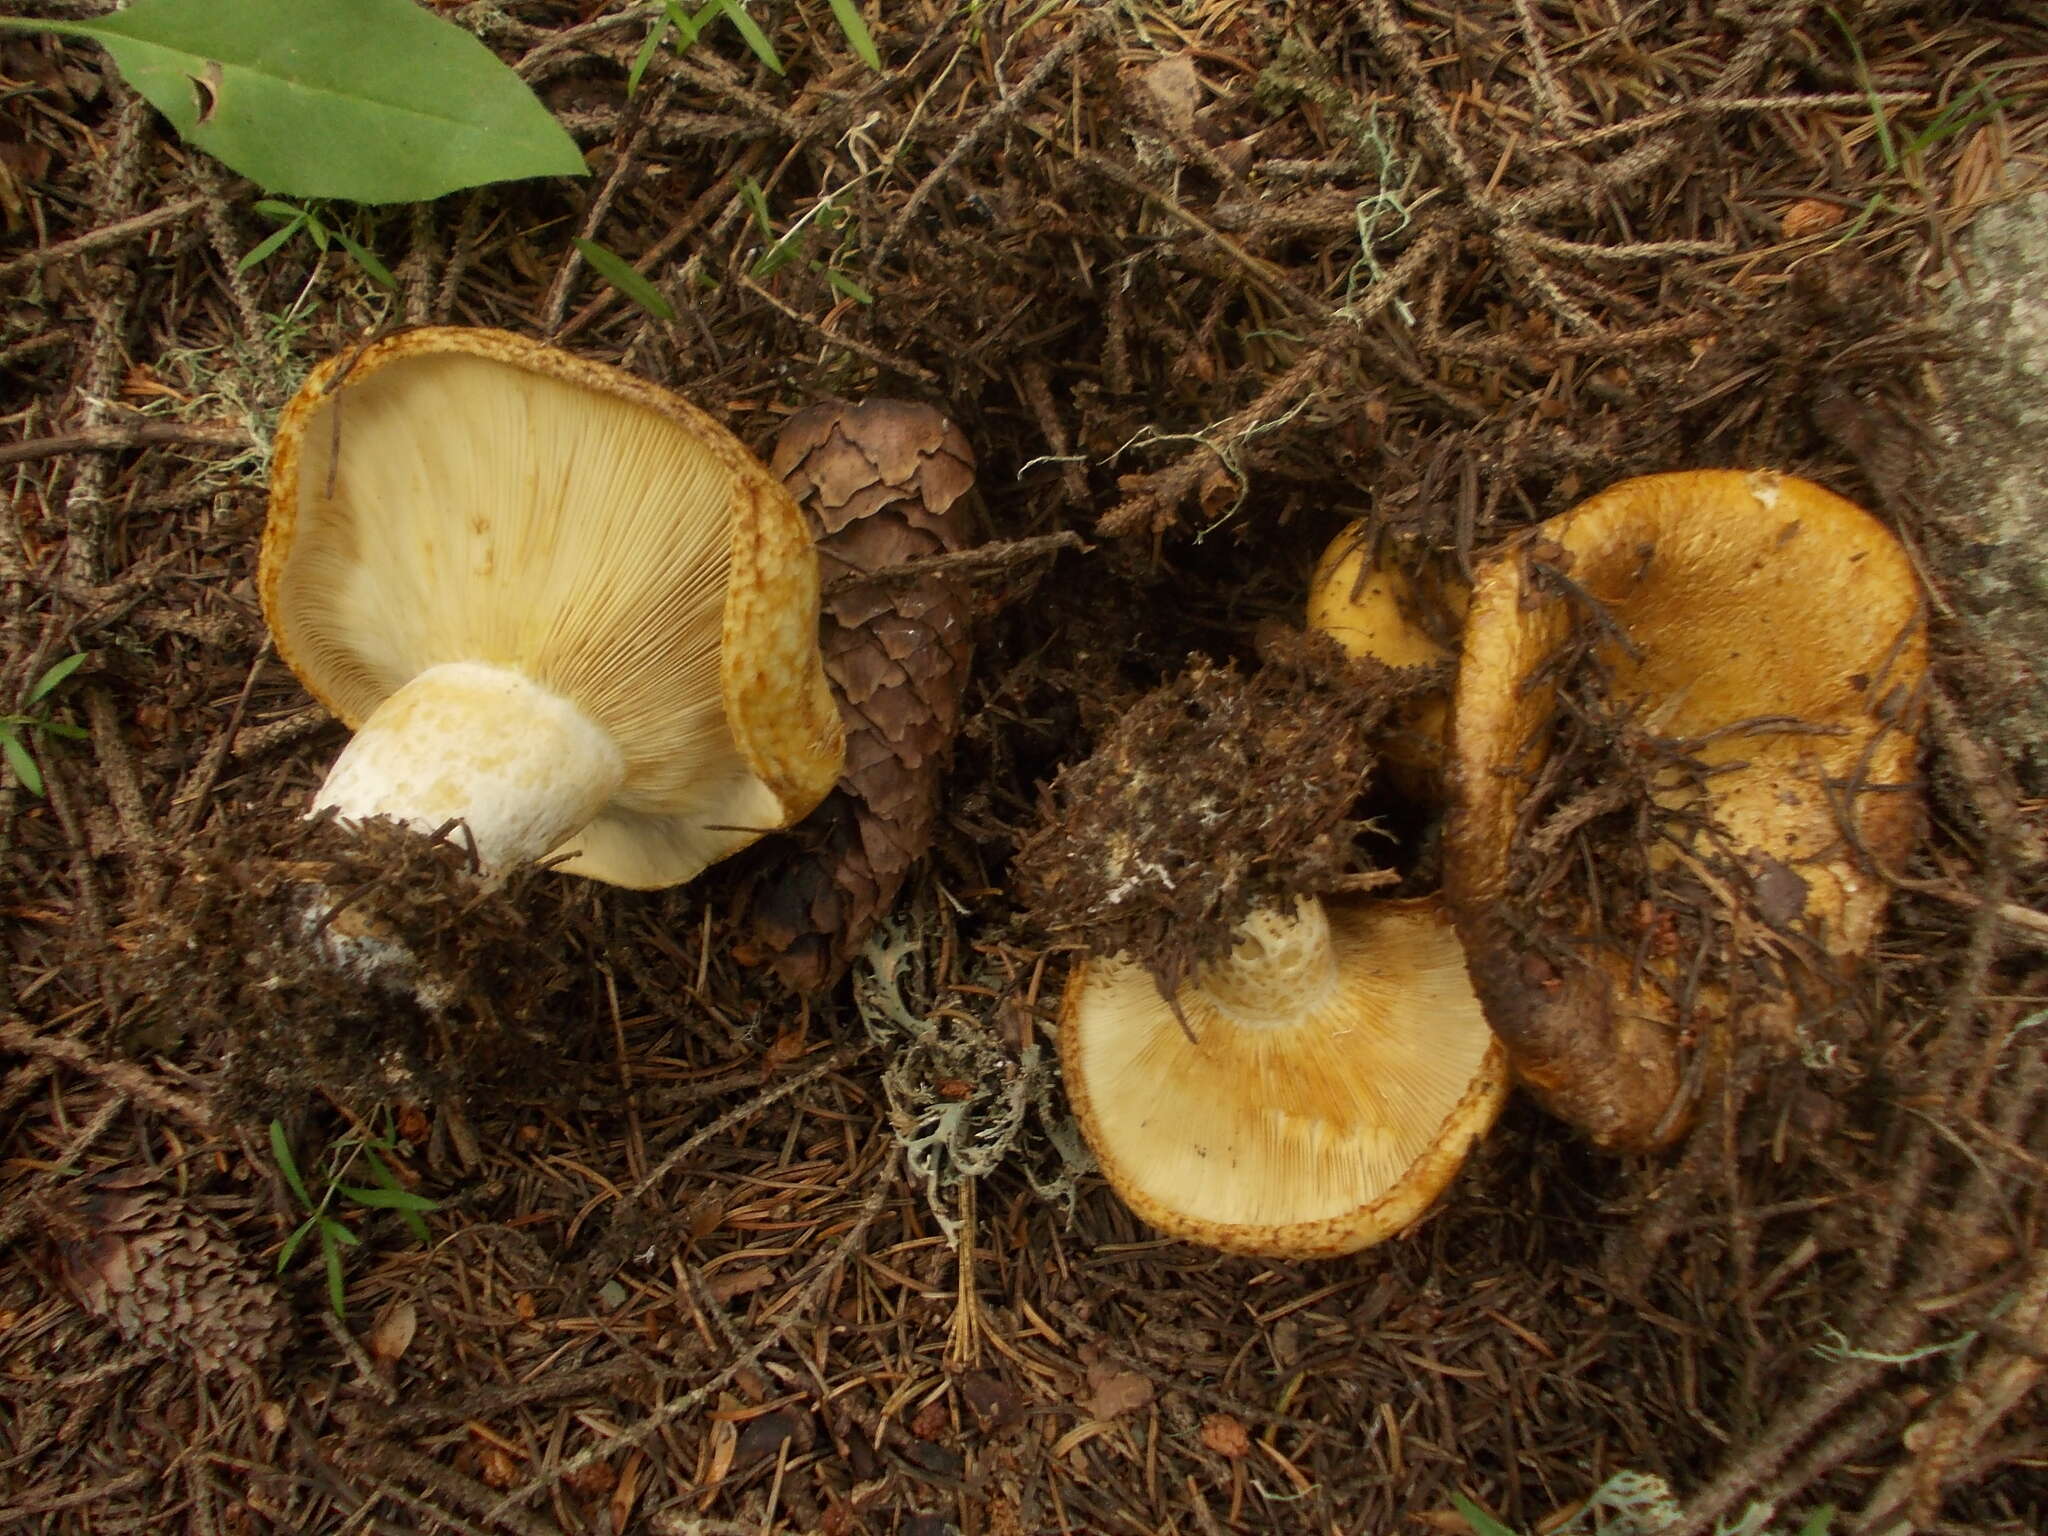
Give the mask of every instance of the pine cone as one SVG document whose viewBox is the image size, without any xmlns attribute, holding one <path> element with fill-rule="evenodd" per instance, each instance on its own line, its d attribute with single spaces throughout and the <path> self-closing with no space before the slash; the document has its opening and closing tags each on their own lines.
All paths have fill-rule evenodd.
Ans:
<svg viewBox="0 0 2048 1536">
<path fill-rule="evenodd" d="M 835 982 L 895 898 L 910 867 L 926 851 L 959 716 L 972 648 L 967 588 L 960 579 L 933 572 L 914 578 L 878 576 L 905 563 L 958 550 L 966 541 L 964 496 L 973 482 L 973 455 L 960 431 L 931 406 L 877 399 L 856 404 L 830 402 L 793 415 L 777 439 L 772 467 L 804 510 L 818 542 L 825 591 L 820 624 L 826 672 L 839 696 L 847 740 L 846 767 L 836 789 L 796 832 L 802 852 L 754 894 L 753 927 L 782 980 L 798 991 L 819 991 Z"/>
<path fill-rule="evenodd" d="M 253 1370 L 261 1367 L 282 1344 L 288 1315 L 275 1285 L 251 1269 L 229 1233 L 219 1223 L 176 1198 L 134 1186 L 148 1174 L 117 1174 L 96 1180 L 82 1197 L 47 1200 L 48 1260 L 58 1282 L 84 1311 L 110 1322 L 124 1339 L 170 1353 L 188 1348 L 201 1371 L 212 1372 L 232 1363 Z"/>
</svg>

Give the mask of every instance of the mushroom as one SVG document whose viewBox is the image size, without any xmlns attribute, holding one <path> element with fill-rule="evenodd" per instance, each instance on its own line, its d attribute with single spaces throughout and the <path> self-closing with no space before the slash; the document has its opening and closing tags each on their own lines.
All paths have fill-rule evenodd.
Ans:
<svg viewBox="0 0 2048 1536">
<path fill-rule="evenodd" d="M 724 428 L 686 401 L 626 373 L 496 330 L 432 326 L 391 335 L 318 367 L 282 414 L 259 574 L 262 606 L 280 654 L 315 697 L 355 731 L 313 802 L 351 821 L 384 816 L 427 833 L 459 820 L 487 874 L 553 854 L 569 872 L 636 889 L 671 886 L 811 810 L 840 774 L 843 734 L 817 649 L 818 570 L 803 516 L 779 484 Z"/>
<path fill-rule="evenodd" d="M 1148 969 L 1126 958 L 1077 962 L 1063 1000 L 1059 1043 L 1067 1088 L 1080 1125 L 1110 1184 L 1138 1216 L 1161 1231 L 1234 1253 L 1279 1258 L 1321 1258 L 1353 1253 L 1399 1233 L 1429 1208 L 1497 1115 L 1507 1092 L 1506 1062 L 1473 997 L 1458 937 L 1436 901 L 1306 899 L 1253 909 L 1228 957 L 1199 967 L 1169 1002 Z"/>
<path fill-rule="evenodd" d="M 1244 1255 L 1323 1258 L 1357 1251 L 1397 1234 L 1428 1209 L 1498 1114 L 1507 1093 L 1506 1057 L 1484 1021 L 1457 936 L 1439 901 L 1358 897 L 1394 877 L 1358 869 L 1356 806 L 1376 766 L 1377 736 L 1396 691 L 1385 666 L 1353 663 L 1328 636 L 1270 631 L 1260 641 L 1266 665 L 1249 677 L 1199 662 L 1125 711 L 1089 758 L 1066 769 L 1050 792 L 1047 823 L 1020 850 L 1015 873 L 1037 921 L 1049 931 L 1078 933 L 1094 952 L 1075 961 L 1063 996 L 1059 1038 L 1065 1081 L 1081 1127 L 1112 1187 L 1141 1218 L 1164 1232 Z"/>
<path fill-rule="evenodd" d="M 1816 485 L 1776 472 L 1702 471 L 1628 479 L 1513 540 L 1481 570 L 1473 593 L 1454 700 L 1445 889 L 1488 1014 L 1522 1080 L 1552 1110 L 1610 1149 L 1654 1150 L 1683 1132 L 1705 1086 L 1744 1048 L 1826 1055 L 1811 1022 L 1834 1004 L 1876 930 L 1887 897 L 1881 871 L 1903 859 L 1918 832 L 1915 719 L 1927 648 L 1918 584 L 1900 543 L 1867 513 Z"/>
<path fill-rule="evenodd" d="M 1375 660 L 1399 672 L 1426 679 L 1396 707 L 1390 727 L 1378 741 L 1383 763 L 1403 789 L 1416 798 L 1438 804 L 1442 800 L 1450 682 L 1457 661 L 1456 636 L 1469 602 L 1469 587 L 1427 561 L 1414 576 L 1385 549 L 1375 552 L 1367 523 L 1347 526 L 1328 546 L 1311 578 L 1307 612 L 1310 627 L 1332 637 L 1354 658 Z"/>
</svg>

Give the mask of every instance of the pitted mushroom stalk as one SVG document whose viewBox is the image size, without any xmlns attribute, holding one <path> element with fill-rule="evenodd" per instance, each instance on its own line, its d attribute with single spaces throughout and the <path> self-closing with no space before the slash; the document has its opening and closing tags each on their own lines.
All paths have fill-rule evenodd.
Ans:
<svg viewBox="0 0 2048 1536">
<path fill-rule="evenodd" d="M 806 523 L 778 482 L 723 428 L 682 399 L 628 374 L 495 330 L 437 327 L 399 333 L 319 367 L 283 413 L 260 574 L 262 604 L 280 653 L 314 695 L 356 732 L 314 801 L 351 821 L 384 816 L 426 832 L 460 821 L 486 874 L 552 855 L 570 872 L 638 889 L 673 885 L 810 810 L 839 776 L 844 739 L 817 645 L 818 572 Z"/>
<path fill-rule="evenodd" d="M 1473 997 L 1458 938 L 1437 903 L 1426 901 L 1303 901 L 1290 911 L 1263 906 L 1243 922 L 1232 954 L 1198 969 L 1170 1004 L 1147 969 L 1124 959 L 1077 964 L 1064 997 L 1060 1040 L 1067 1086 L 1081 1126 L 1111 1185 L 1138 1216 L 1161 1231 L 1235 1253 L 1286 1258 L 1330 1257 L 1354 1252 L 1398 1234 L 1428 1209 L 1496 1117 L 1508 1089 L 1504 1058 Z"/>
<path fill-rule="evenodd" d="M 1708 1062 L 1726 1059 L 1737 1038 L 1783 1052 L 1801 1047 L 1800 1029 L 1834 1002 L 1874 936 L 1886 899 L 1880 868 L 1897 866 L 1918 833 L 1915 718 L 1927 651 L 1918 584 L 1899 541 L 1865 512 L 1806 480 L 1765 472 L 1703 471 L 1626 480 L 1511 542 L 1480 571 L 1470 608 L 1453 709 L 1450 815 L 1445 838 L 1446 894 L 1471 958 L 1476 987 L 1521 1079 L 1555 1112 L 1607 1148 L 1648 1151 L 1683 1133 L 1697 1092 L 1687 1087 L 1686 1035 L 1699 1038 Z M 1682 872 L 1720 906 L 1713 918 L 1729 936 L 1722 964 L 1696 978 L 1698 956 L 1648 942 L 1603 942 L 1591 892 L 1567 886 L 1527 895 L 1532 823 L 1602 787 L 1558 780 L 1559 662 L 1576 646 L 1646 751 L 1666 743 L 1687 768 L 1654 775 L 1648 798 L 1668 829 L 1648 854 L 1652 876 Z M 1537 931 L 1556 939 L 1547 958 L 1530 947 Z"/>
</svg>

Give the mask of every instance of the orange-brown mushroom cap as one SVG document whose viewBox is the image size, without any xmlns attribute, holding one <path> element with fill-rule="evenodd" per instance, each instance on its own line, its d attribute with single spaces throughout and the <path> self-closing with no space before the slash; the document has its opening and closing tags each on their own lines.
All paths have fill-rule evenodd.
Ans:
<svg viewBox="0 0 2048 1536">
<path fill-rule="evenodd" d="M 1454 699 L 1445 885 L 1482 999 L 1520 1077 L 1552 1109 L 1607 1147 L 1644 1150 L 1671 1141 L 1686 1125 L 1684 1030 L 1795 1044 L 1801 1013 L 1832 998 L 1873 937 L 1887 897 L 1880 868 L 1896 866 L 1918 833 L 1914 718 L 1927 655 L 1918 584 L 1900 543 L 1866 512 L 1815 484 L 1769 472 L 1700 471 L 1626 480 L 1512 541 L 1477 576 Z M 1607 670 L 1606 696 L 1650 742 L 1671 744 L 1694 768 L 1654 780 L 1657 808 L 1689 814 L 1650 854 L 1653 871 L 1681 867 L 1720 899 L 1748 978 L 1687 975 L 1693 956 L 1583 939 L 1597 925 L 1588 894 L 1534 901 L 1519 882 L 1534 820 L 1595 784 L 1550 782 L 1560 697 L 1556 664 L 1578 637 L 1590 647 L 1580 664 Z M 1539 922 L 1576 934 L 1576 962 L 1560 969 L 1530 949 L 1524 935 Z"/>
<path fill-rule="evenodd" d="M 1125 960 L 1077 962 L 1063 1001 L 1060 1046 L 1066 1084 L 1082 1129 L 1110 1184 L 1139 1217 L 1165 1233 L 1241 1254 L 1290 1258 L 1330 1257 L 1355 1252 L 1399 1233 L 1428 1209 L 1496 1117 L 1508 1091 L 1505 1061 L 1472 992 L 1458 938 L 1437 902 L 1301 902 L 1295 916 L 1261 908 L 1245 925 L 1237 952 L 1199 972 L 1178 991 L 1179 1019 L 1145 968 Z"/>
</svg>

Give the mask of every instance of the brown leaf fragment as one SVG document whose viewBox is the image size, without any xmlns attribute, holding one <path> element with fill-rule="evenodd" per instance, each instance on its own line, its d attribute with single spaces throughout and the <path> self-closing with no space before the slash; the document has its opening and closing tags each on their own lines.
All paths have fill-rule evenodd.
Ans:
<svg viewBox="0 0 2048 1536">
<path fill-rule="evenodd" d="M 410 1301 L 401 1299 L 390 1304 L 380 1313 L 363 1341 L 368 1352 L 378 1363 L 387 1365 L 401 1358 L 416 1335 L 418 1323 L 416 1309 Z"/>
<path fill-rule="evenodd" d="M 1147 1407 L 1154 1398 L 1154 1386 L 1150 1379 L 1137 1373 L 1121 1370 L 1106 1363 L 1098 1363 L 1088 1369 L 1089 1394 L 1082 1405 L 1094 1419 L 1108 1420 Z"/>
<path fill-rule="evenodd" d="M 848 735 L 846 764 L 838 787 L 793 834 L 798 849 L 750 897 L 753 930 L 785 984 L 805 993 L 832 986 L 894 900 L 909 869 L 927 849 L 960 712 L 972 648 L 968 586 L 961 576 L 932 572 L 882 580 L 878 574 L 963 548 L 968 534 L 964 495 L 972 487 L 973 455 L 956 427 L 931 406 L 888 400 L 825 403 L 792 416 L 777 439 L 772 466 L 812 523 L 828 594 L 821 606 L 820 642 Z"/>
<path fill-rule="evenodd" d="M 1202 1444 L 1211 1451 L 1234 1460 L 1247 1455 L 1250 1449 L 1250 1438 L 1243 1423 L 1230 1414 L 1216 1413 L 1207 1416 L 1202 1422 L 1199 1433 Z"/>
</svg>

